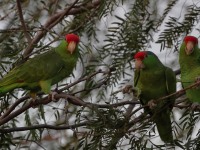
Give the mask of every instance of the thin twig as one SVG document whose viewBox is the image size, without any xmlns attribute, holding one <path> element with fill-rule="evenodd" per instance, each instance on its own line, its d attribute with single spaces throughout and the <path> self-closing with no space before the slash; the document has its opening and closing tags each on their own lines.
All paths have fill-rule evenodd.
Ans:
<svg viewBox="0 0 200 150">
<path fill-rule="evenodd" d="M 198 87 L 200 85 L 200 81 L 195 82 L 197 83 L 192 84 L 189 86 L 185 88 L 173 93 L 166 96 L 160 98 L 155 101 L 158 101 L 162 100 L 175 96 L 177 98 L 185 94 L 186 91 L 193 88 Z"/>
<path fill-rule="evenodd" d="M 63 88 L 62 87 L 59 91 L 58 89 L 58 92 L 61 92 L 68 89 L 73 86 L 83 81 L 89 80 L 90 79 L 96 75 L 100 73 L 107 74 L 111 72 L 109 71 L 105 72 L 107 71 L 102 71 L 100 68 L 99 70 L 85 77 L 81 78 L 74 82 L 68 85 Z"/>
<path fill-rule="evenodd" d="M 50 125 L 46 124 L 34 125 L 26 127 L 18 127 L 6 129 L 0 129 L 0 133 L 7 133 L 16 132 L 29 130 L 38 129 L 44 129 L 42 128 L 50 129 L 59 130 L 70 129 L 74 129 L 78 127 L 86 126 L 90 124 L 92 124 L 88 121 L 84 121 L 86 122 L 77 123 L 79 124 L 67 125 L 58 126 L 56 125 Z"/>
<path fill-rule="evenodd" d="M 24 106 L 12 113 L 7 116 L 6 116 L 2 119 L 0 119 L 0 126 L 6 123 L 12 119 L 19 115 L 28 109 L 32 107 L 32 104 L 31 106 L 32 100 L 31 102 L 27 102 Z"/>
<path fill-rule="evenodd" d="M 13 104 L 12 103 L 11 107 L 9 107 L 5 113 L 0 117 L 0 120 L 4 118 L 10 114 L 20 103 L 28 99 L 29 98 L 31 97 L 27 96 L 24 96 L 26 97 L 23 97 L 19 99 Z"/>
<path fill-rule="evenodd" d="M 27 27 L 24 21 L 22 10 L 20 0 L 16 0 L 17 2 L 17 7 L 19 15 L 20 21 L 22 25 L 24 33 L 25 36 L 29 44 L 30 44 L 32 39 L 31 38 L 27 31 Z"/>
</svg>

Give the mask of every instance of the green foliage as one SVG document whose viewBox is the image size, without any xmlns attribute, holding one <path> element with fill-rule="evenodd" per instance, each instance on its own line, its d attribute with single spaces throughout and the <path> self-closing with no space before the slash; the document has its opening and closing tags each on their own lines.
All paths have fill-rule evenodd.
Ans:
<svg viewBox="0 0 200 150">
<path fill-rule="evenodd" d="M 184 19 L 183 21 L 179 21 L 179 18 L 177 17 L 169 17 L 169 21 L 168 22 L 167 21 L 165 26 L 166 28 L 159 36 L 157 43 L 161 43 L 161 49 L 164 49 L 165 47 L 170 48 L 174 48 L 174 51 L 178 51 L 178 50 L 180 43 L 177 41 L 181 35 L 186 35 L 190 33 L 193 29 L 197 23 L 199 16 L 200 8 L 195 6 L 196 5 L 191 5 L 186 8 L 188 12 L 185 14 Z"/>
</svg>

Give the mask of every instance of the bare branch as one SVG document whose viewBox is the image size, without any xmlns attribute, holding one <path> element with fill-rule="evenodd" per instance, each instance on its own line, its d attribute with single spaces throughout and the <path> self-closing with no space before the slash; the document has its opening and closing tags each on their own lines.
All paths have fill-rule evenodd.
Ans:
<svg viewBox="0 0 200 150">
<path fill-rule="evenodd" d="M 200 81 L 198 81 L 185 88 L 173 93 L 166 96 L 162 97 L 158 99 L 157 100 L 157 101 L 166 99 L 171 97 L 176 96 L 176 98 L 177 98 L 185 94 L 185 91 L 190 89 L 198 87 L 200 85 Z"/>
<path fill-rule="evenodd" d="M 19 15 L 20 20 L 23 28 L 24 34 L 29 44 L 30 44 L 32 39 L 31 38 L 27 31 L 27 27 L 24 21 L 22 10 L 20 0 L 16 0 L 17 2 L 17 7 Z"/>
<path fill-rule="evenodd" d="M 29 98 L 31 97 L 28 96 L 24 96 L 26 97 L 23 97 L 19 99 L 12 105 L 11 106 L 0 118 L 0 120 L 4 118 L 10 114 L 20 103 L 28 99 Z"/>
<path fill-rule="evenodd" d="M 93 73 L 92 74 L 85 77 L 81 78 L 74 82 L 68 85 L 63 88 L 62 88 L 57 92 L 61 92 L 68 89 L 73 86 L 83 81 L 89 80 L 90 79 L 96 75 L 100 73 L 106 74 L 110 73 L 110 70 L 106 72 L 107 71 L 102 71 L 100 68 L 99 70 Z"/>
<path fill-rule="evenodd" d="M 10 114 L 9 115 L 4 117 L 5 118 L 0 119 L 0 126 L 6 123 L 12 119 L 19 115 L 28 109 L 32 107 L 31 103 L 33 102 L 31 101 L 32 102 L 28 102 L 22 107 L 14 112 Z"/>
<path fill-rule="evenodd" d="M 54 125 L 43 124 L 39 125 L 34 125 L 26 127 L 19 127 L 7 129 L 0 129 L 0 132 L 3 133 L 7 133 L 16 132 L 29 130 L 38 129 L 44 129 L 42 128 L 50 129 L 59 130 L 70 129 L 74 129 L 78 127 L 86 126 L 92 123 L 88 121 L 84 121 L 86 122 L 77 123 L 79 124 L 68 125 L 64 125 L 60 126 Z"/>
</svg>

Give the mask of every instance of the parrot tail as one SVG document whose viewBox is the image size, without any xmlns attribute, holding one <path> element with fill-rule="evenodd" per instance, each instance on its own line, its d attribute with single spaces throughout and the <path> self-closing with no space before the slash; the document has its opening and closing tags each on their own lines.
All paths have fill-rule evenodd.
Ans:
<svg viewBox="0 0 200 150">
<path fill-rule="evenodd" d="M 164 141 L 166 143 L 173 143 L 173 137 L 171 124 L 170 113 L 168 110 L 164 110 L 166 111 L 163 111 L 159 113 L 155 114 L 158 116 L 155 116 L 154 120 L 156 124 L 158 131 L 159 134 L 162 141 Z"/>
<path fill-rule="evenodd" d="M 10 84 L 12 85 L 1 86 L 0 84 L 0 96 L 2 96 L 6 94 L 6 93 L 11 91 L 18 87 L 18 85 L 16 84 Z"/>
</svg>

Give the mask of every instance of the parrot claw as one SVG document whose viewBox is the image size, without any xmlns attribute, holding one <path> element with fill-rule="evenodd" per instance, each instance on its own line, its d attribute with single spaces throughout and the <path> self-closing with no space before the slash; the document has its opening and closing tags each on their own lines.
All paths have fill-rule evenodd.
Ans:
<svg viewBox="0 0 200 150">
<path fill-rule="evenodd" d="M 196 110 L 200 110 L 200 104 L 196 102 L 194 102 L 193 104 L 192 102 L 191 108 L 193 111 Z"/>
<path fill-rule="evenodd" d="M 48 98 L 52 100 L 53 102 L 57 102 L 58 100 L 59 99 L 55 99 L 55 95 L 58 94 L 57 92 L 53 91 L 52 90 L 48 96 Z"/>
<path fill-rule="evenodd" d="M 133 95 L 136 95 L 137 91 L 132 85 L 126 85 L 122 90 L 123 95 L 124 94 L 128 93 L 129 95 L 132 91 Z"/>
<path fill-rule="evenodd" d="M 150 100 L 147 104 L 151 110 L 152 109 L 155 108 L 157 105 L 155 100 Z"/>
<path fill-rule="evenodd" d="M 32 108 L 36 108 L 37 106 L 37 94 L 33 92 L 30 92 L 31 102 L 32 100 L 32 106 L 33 104 Z"/>
<path fill-rule="evenodd" d="M 122 92 L 123 94 L 128 93 L 128 94 L 132 91 L 133 87 L 132 85 L 126 85 L 122 90 Z"/>
</svg>

